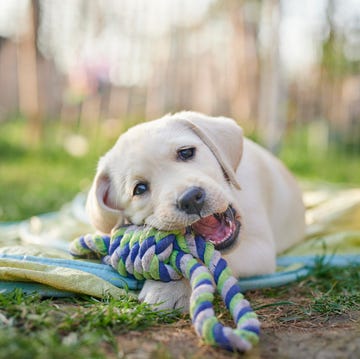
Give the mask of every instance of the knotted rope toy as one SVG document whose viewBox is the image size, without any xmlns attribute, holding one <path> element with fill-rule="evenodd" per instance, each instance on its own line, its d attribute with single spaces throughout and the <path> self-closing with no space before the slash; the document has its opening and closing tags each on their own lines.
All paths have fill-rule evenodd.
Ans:
<svg viewBox="0 0 360 359">
<path fill-rule="evenodd" d="M 76 257 L 88 257 L 96 255 L 103 258 L 104 263 L 110 265 L 123 276 L 136 278 L 137 280 L 152 279 L 167 282 L 185 277 L 190 281 L 192 292 L 190 299 L 190 314 L 196 333 L 208 344 L 232 351 L 244 352 L 249 350 L 258 342 L 260 325 L 256 315 L 252 310 L 249 303 L 242 294 L 236 279 L 232 275 L 228 265 L 211 243 L 206 241 L 201 237 L 192 233 L 183 234 L 179 232 L 166 232 L 147 227 L 128 226 L 118 228 L 113 230 L 111 236 L 92 235 L 88 234 L 73 241 L 70 246 L 70 253 Z M 213 309 L 214 291 L 214 282 L 218 291 L 231 314 L 236 325 L 235 329 L 223 326 L 216 317 Z"/>
</svg>

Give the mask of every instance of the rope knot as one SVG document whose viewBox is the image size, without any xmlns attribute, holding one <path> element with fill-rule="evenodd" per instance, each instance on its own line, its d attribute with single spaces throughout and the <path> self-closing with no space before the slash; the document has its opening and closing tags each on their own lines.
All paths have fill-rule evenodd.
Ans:
<svg viewBox="0 0 360 359">
<path fill-rule="evenodd" d="M 70 246 L 70 252 L 73 256 L 82 257 L 96 256 L 102 258 L 104 263 L 110 265 L 123 276 L 135 278 L 139 280 L 148 279 L 160 280 L 166 282 L 179 279 L 183 276 L 189 280 L 192 290 L 190 301 L 190 313 L 196 333 L 208 344 L 216 345 L 229 350 L 247 351 L 258 342 L 260 324 L 248 301 L 243 296 L 236 279 L 232 275 L 226 262 L 210 242 L 206 242 L 202 237 L 191 233 L 184 235 L 180 232 L 166 232 L 147 227 L 139 227 L 133 225 L 114 229 L 110 236 L 92 235 L 85 235 L 73 241 Z M 214 293 L 214 283 L 233 319 L 236 325 L 235 329 L 223 326 L 216 318 L 213 307 Z"/>
</svg>

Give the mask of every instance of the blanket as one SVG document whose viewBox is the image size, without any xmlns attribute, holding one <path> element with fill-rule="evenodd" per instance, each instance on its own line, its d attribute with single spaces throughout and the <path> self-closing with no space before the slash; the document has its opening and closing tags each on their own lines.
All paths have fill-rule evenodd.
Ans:
<svg viewBox="0 0 360 359">
<path fill-rule="evenodd" d="M 93 261 L 74 260 L 68 253 L 68 246 L 70 241 L 82 234 L 94 231 L 89 222 L 84 209 L 85 194 L 79 194 L 72 202 L 65 205 L 60 211 L 33 217 L 25 221 L 0 224 L 0 294 L 19 288 L 28 293 L 37 292 L 44 296 L 59 297 L 77 295 L 88 295 L 101 298 L 105 295 L 118 297 L 124 294 L 133 295 L 142 287 L 143 282 L 122 277 L 109 266 Z M 307 275 L 318 261 L 336 266 L 360 265 L 360 188 L 343 188 L 332 185 L 321 185 L 317 186 L 305 184 L 304 199 L 307 208 L 306 215 L 307 228 L 306 239 L 277 258 L 278 270 L 275 274 L 238 279 L 243 292 L 253 289 L 280 286 L 294 281 Z"/>
</svg>

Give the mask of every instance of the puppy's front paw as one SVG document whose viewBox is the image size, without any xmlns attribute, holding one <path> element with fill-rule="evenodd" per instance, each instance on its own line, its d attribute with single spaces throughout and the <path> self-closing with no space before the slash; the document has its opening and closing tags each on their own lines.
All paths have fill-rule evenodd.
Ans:
<svg viewBox="0 0 360 359">
<path fill-rule="evenodd" d="M 182 279 L 182 280 L 167 282 L 163 282 L 151 280 L 146 280 L 146 281 L 139 295 L 139 300 L 140 300 L 152 305 L 156 304 L 154 307 L 155 310 L 170 309 L 180 309 L 184 312 L 189 311 L 189 303 L 191 291 L 190 285 L 187 280 Z"/>
</svg>

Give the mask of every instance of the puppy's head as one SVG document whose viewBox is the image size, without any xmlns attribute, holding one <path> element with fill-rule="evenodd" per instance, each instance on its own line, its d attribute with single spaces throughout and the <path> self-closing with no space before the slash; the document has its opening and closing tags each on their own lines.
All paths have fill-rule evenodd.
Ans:
<svg viewBox="0 0 360 359">
<path fill-rule="evenodd" d="M 196 232 L 215 244 L 218 249 L 226 248 L 236 239 L 240 227 L 239 216 L 232 202 L 234 189 L 240 189 L 235 173 L 241 159 L 243 138 L 242 130 L 233 120 L 225 118 L 213 118 L 190 112 L 183 112 L 133 127 L 121 136 L 113 148 L 100 160 L 97 173 L 88 197 L 87 209 L 94 226 L 104 232 L 110 232 L 113 227 L 125 222 L 141 225 L 146 224 L 162 230 L 186 229 L 190 227 Z"/>
</svg>

